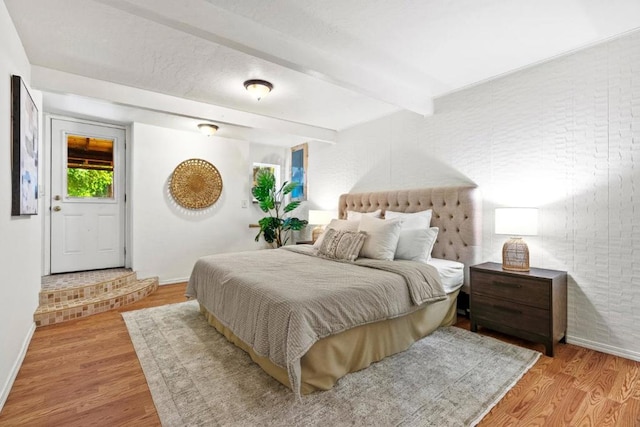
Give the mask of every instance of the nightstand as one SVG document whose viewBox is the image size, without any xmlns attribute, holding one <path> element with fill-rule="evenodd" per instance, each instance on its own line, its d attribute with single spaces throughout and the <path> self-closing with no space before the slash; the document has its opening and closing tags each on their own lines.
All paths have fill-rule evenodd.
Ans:
<svg viewBox="0 0 640 427">
<path fill-rule="evenodd" d="M 567 319 L 567 272 L 533 268 L 528 272 L 515 272 L 503 270 L 500 263 L 486 263 L 470 267 L 470 313 L 471 331 L 476 333 L 478 325 L 504 333 L 535 342 L 544 343 L 547 356 L 553 356 L 555 344 L 559 341 L 565 342 Z"/>
</svg>

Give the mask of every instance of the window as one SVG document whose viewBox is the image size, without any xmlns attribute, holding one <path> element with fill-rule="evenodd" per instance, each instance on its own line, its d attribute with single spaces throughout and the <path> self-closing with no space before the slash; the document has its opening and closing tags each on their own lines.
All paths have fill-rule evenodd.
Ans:
<svg viewBox="0 0 640 427">
<path fill-rule="evenodd" d="M 74 198 L 113 198 L 114 140 L 72 135 L 67 135 L 67 197 Z"/>
</svg>

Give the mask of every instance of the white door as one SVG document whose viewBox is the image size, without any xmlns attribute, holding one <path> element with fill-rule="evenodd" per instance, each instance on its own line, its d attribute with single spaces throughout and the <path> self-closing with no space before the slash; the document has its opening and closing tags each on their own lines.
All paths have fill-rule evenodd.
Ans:
<svg viewBox="0 0 640 427">
<path fill-rule="evenodd" d="M 52 149 L 51 184 L 51 273 L 89 270 L 124 266 L 125 254 L 125 197 L 124 193 L 125 161 L 125 133 L 123 129 L 52 118 L 51 137 Z"/>
</svg>

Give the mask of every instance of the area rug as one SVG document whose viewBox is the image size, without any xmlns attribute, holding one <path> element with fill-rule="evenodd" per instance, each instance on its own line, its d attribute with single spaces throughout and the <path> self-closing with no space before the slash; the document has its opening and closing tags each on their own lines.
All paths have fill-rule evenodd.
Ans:
<svg viewBox="0 0 640 427">
<path fill-rule="evenodd" d="M 196 301 L 182 303 L 122 313 L 147 380 L 161 421 L 164 426 L 206 425 L 237 426 L 354 426 L 364 425 L 387 426 L 475 426 L 538 359 L 539 353 L 454 327 L 441 328 L 413 345 L 409 350 L 387 358 L 363 370 L 347 375 L 331 390 L 305 396 L 298 402 L 292 392 L 267 375 L 241 350 L 229 342 L 205 321 L 199 311 Z"/>
</svg>

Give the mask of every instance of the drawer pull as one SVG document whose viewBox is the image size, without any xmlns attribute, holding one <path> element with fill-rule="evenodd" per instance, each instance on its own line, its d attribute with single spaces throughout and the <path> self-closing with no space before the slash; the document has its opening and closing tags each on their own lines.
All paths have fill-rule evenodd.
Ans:
<svg viewBox="0 0 640 427">
<path fill-rule="evenodd" d="M 505 282 L 493 281 L 493 285 L 501 287 L 512 288 L 521 288 L 522 286 L 521 284 L 517 284 Z"/>
<path fill-rule="evenodd" d="M 517 309 L 506 307 L 498 305 L 492 305 L 493 308 L 498 310 L 501 311 L 513 314 L 521 315 L 522 313 L 522 311 Z"/>
</svg>

